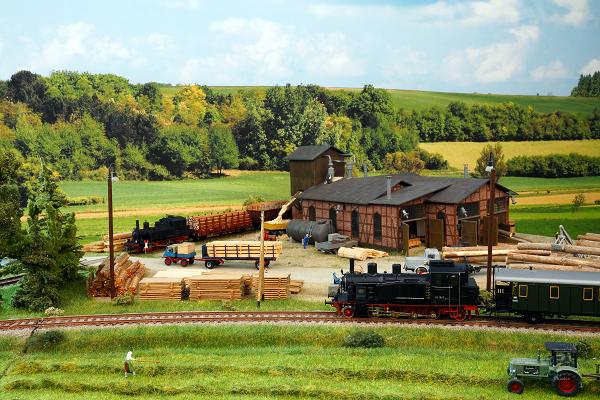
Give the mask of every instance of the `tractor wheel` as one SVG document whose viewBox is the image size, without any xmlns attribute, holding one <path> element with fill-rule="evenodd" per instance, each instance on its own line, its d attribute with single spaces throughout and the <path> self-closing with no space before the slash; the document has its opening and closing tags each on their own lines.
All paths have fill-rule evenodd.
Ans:
<svg viewBox="0 0 600 400">
<path fill-rule="evenodd" d="M 168 266 L 172 264 L 172 262 L 171 258 L 167 257 L 164 260 L 165 265 L 167 265 Z"/>
<path fill-rule="evenodd" d="M 188 265 L 189 261 L 186 259 L 181 259 L 180 263 L 182 267 L 186 267 Z"/>
<path fill-rule="evenodd" d="M 192 257 L 190 260 L 189 258 L 189 263 L 190 265 L 195 263 L 193 262 L 195 261 Z"/>
<path fill-rule="evenodd" d="M 522 381 L 517 378 L 513 378 L 508 381 L 507 386 L 507 390 L 512 393 L 518 394 L 522 394 L 524 390 L 524 385 Z"/>
<path fill-rule="evenodd" d="M 205 262 L 205 266 L 207 269 L 211 269 L 215 267 L 217 265 L 216 261 L 210 260 L 209 260 Z"/>
<path fill-rule="evenodd" d="M 562 371 L 553 377 L 552 381 L 552 385 L 556 392 L 560 395 L 569 397 L 574 396 L 581 390 L 582 386 L 581 379 L 578 375 L 571 371 Z"/>
</svg>

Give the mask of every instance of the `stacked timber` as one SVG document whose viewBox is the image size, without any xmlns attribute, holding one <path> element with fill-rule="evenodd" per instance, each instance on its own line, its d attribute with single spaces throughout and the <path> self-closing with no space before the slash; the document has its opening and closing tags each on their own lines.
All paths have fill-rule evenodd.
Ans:
<svg viewBox="0 0 600 400">
<path fill-rule="evenodd" d="M 263 291 L 265 300 L 276 299 L 288 299 L 290 292 L 290 274 L 276 274 L 270 273 L 264 277 Z M 259 278 L 258 274 L 253 274 L 252 279 L 252 285 L 258 299 L 259 289 Z"/>
<path fill-rule="evenodd" d="M 106 234 L 101 241 L 92 242 L 83 246 L 83 252 L 93 252 L 97 253 L 110 252 L 109 234 Z M 119 252 L 123 251 L 126 243 L 130 240 L 132 236 L 132 232 L 125 232 L 113 234 L 113 248 L 114 252 Z"/>
<path fill-rule="evenodd" d="M 600 271 L 600 235 L 591 233 L 578 236 L 577 245 L 544 243 L 519 243 L 516 251 L 510 252 L 507 256 L 507 267 L 515 269 L 538 269 L 559 270 L 582 271 Z"/>
<path fill-rule="evenodd" d="M 488 261 L 488 250 L 487 246 L 472 246 L 470 247 L 443 247 L 443 256 L 444 260 L 449 260 L 457 262 L 475 264 L 479 263 L 484 264 Z M 514 246 L 494 246 L 492 249 L 492 262 L 505 262 L 507 254 L 511 251 L 517 248 Z"/>
<path fill-rule="evenodd" d="M 247 211 L 243 210 L 210 215 L 197 216 L 187 217 L 187 226 L 194 232 L 194 236 L 201 238 L 211 236 L 218 236 L 230 233 L 242 231 L 250 229 L 254 226 L 250 215 Z"/>
<path fill-rule="evenodd" d="M 139 284 L 139 300 L 182 300 L 182 292 L 185 286 L 184 280 L 180 278 L 168 278 L 155 277 L 151 278 L 143 278 Z"/>
<path fill-rule="evenodd" d="M 353 248 L 344 247 L 340 247 L 337 254 L 341 257 L 364 261 L 368 258 L 379 258 L 389 256 L 386 252 L 368 248 L 353 247 Z"/>
<path fill-rule="evenodd" d="M 290 294 L 298 294 L 301 290 L 304 284 L 304 281 L 302 280 L 290 280 Z"/>
<path fill-rule="evenodd" d="M 241 258 L 258 259 L 260 256 L 261 241 L 214 241 L 212 242 L 206 243 L 206 249 L 209 257 L 228 258 Z M 264 257 L 273 259 L 278 258 L 282 251 L 282 244 L 278 241 L 269 241 L 264 243 Z"/>
<path fill-rule="evenodd" d="M 190 278 L 190 300 L 241 300 L 245 290 L 244 279 L 243 274 L 220 274 L 210 273 L 199 276 L 194 276 Z"/>
<path fill-rule="evenodd" d="M 145 267 L 140 261 L 133 261 L 129 259 L 129 254 L 123 253 L 115 258 L 114 267 L 114 281 L 116 293 L 121 295 L 127 293 L 136 294 L 138 289 L 139 284 L 146 271 Z M 88 292 L 91 296 L 98 297 L 105 297 L 110 296 L 110 264 L 107 257 L 100 265 L 97 270 L 94 279 L 92 279 L 88 288 Z"/>
</svg>

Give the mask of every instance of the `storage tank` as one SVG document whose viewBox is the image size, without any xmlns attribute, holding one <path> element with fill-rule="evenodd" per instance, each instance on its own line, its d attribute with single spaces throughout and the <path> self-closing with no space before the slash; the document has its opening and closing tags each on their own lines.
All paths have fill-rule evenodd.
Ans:
<svg viewBox="0 0 600 400">
<path fill-rule="evenodd" d="M 288 224 L 286 230 L 287 235 L 297 241 L 301 241 L 307 233 L 311 235 L 309 243 L 313 244 L 316 242 L 324 242 L 328 240 L 328 235 L 335 232 L 330 220 L 310 221 L 309 220 L 293 219 Z"/>
</svg>

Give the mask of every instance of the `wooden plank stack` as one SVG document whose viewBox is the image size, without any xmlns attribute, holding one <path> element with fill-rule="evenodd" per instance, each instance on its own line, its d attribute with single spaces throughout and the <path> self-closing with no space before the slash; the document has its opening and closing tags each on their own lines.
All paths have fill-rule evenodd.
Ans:
<svg viewBox="0 0 600 400">
<path fill-rule="evenodd" d="M 110 235 L 106 234 L 101 241 L 92 242 L 83 246 L 83 252 L 93 252 L 98 253 L 109 252 L 110 248 L 109 241 L 109 236 Z M 126 243 L 132 236 L 132 232 L 125 232 L 113 234 L 113 248 L 115 252 L 122 252 Z"/>
<path fill-rule="evenodd" d="M 258 259 L 260 256 L 260 241 L 215 241 L 206 243 L 207 254 L 211 257 L 236 258 L 243 258 Z M 278 258 L 282 251 L 282 244 L 278 241 L 269 241 L 264 243 L 264 256 L 267 258 Z"/>
<path fill-rule="evenodd" d="M 190 278 L 190 300 L 241 300 L 245 290 L 244 278 L 242 274 L 222 274 L 210 273 L 199 276 L 194 276 Z"/>
<path fill-rule="evenodd" d="M 114 269 L 114 281 L 117 294 L 123 294 L 127 292 L 137 294 L 138 286 L 146 271 L 145 265 L 138 261 L 130 261 L 128 253 L 123 253 L 115 258 Z M 110 270 L 108 257 L 100 265 L 97 270 L 95 277 L 90 283 L 88 288 L 88 292 L 91 296 L 98 297 L 105 297 L 110 296 Z"/>
<path fill-rule="evenodd" d="M 302 280 L 290 280 L 290 294 L 298 294 L 301 290 L 304 284 L 304 281 Z"/>
<path fill-rule="evenodd" d="M 184 280 L 180 278 L 166 278 L 155 277 L 151 278 L 144 278 L 139 283 L 139 300 L 182 300 L 182 291 L 184 287 Z"/>
<path fill-rule="evenodd" d="M 507 254 L 507 267 L 515 269 L 538 269 L 555 270 L 600 272 L 600 235 L 593 233 L 587 233 L 579 236 L 576 245 L 557 245 L 550 243 L 519 243 L 516 250 L 512 251 Z"/>
<path fill-rule="evenodd" d="M 188 227 L 195 232 L 195 235 L 200 238 L 203 237 L 224 235 L 225 234 L 247 230 L 253 227 L 252 219 L 250 215 L 246 210 L 209 215 L 187 217 L 187 223 Z"/>
<path fill-rule="evenodd" d="M 368 258 L 377 258 L 389 256 L 386 252 L 368 248 L 352 247 L 354 248 L 340 247 L 338 250 L 338 256 L 357 260 L 364 261 Z"/>
<path fill-rule="evenodd" d="M 443 247 L 443 256 L 444 260 L 449 260 L 462 263 L 481 264 L 487 263 L 488 250 L 487 246 L 472 246 L 468 247 Z M 505 245 L 494 246 L 492 250 L 492 262 L 505 262 L 507 254 L 517 248 L 515 246 Z"/>
<path fill-rule="evenodd" d="M 270 273 L 264 277 L 264 300 L 277 299 L 288 299 L 290 292 L 290 274 L 276 274 Z M 259 278 L 258 274 L 253 274 L 252 279 L 252 285 L 258 299 L 258 294 L 259 290 L 258 285 Z"/>
</svg>

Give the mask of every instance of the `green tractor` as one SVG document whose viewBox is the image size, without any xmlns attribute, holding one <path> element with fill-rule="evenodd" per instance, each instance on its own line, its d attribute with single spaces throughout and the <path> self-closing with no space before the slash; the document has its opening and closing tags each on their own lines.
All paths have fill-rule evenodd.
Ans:
<svg viewBox="0 0 600 400">
<path fill-rule="evenodd" d="M 549 380 L 556 392 L 562 396 L 575 396 L 582 388 L 582 380 L 583 376 L 600 379 L 600 375 L 597 367 L 596 374 L 583 375 L 579 373 L 577 362 L 577 350 L 575 345 L 571 343 L 555 342 L 546 342 L 545 347 L 552 355 L 547 358 L 541 358 L 539 349 L 537 358 L 517 358 L 511 359 L 508 369 L 508 374 L 510 378 L 507 384 L 508 391 L 512 393 L 521 394 L 524 389 L 523 379 L 542 379 Z"/>
</svg>

